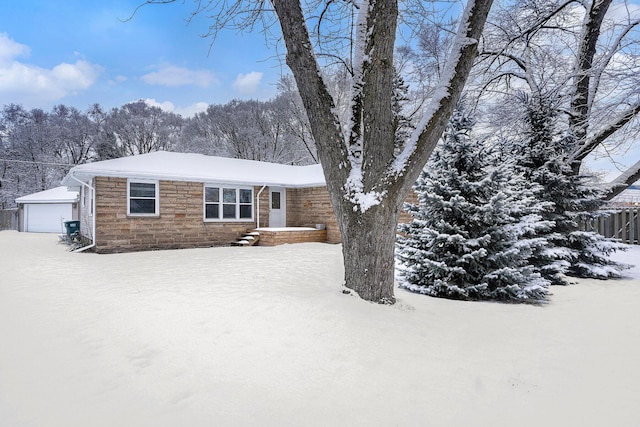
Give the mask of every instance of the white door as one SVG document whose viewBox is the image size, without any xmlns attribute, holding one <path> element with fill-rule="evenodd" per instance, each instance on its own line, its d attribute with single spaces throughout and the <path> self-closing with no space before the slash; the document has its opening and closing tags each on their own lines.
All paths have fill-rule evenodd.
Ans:
<svg viewBox="0 0 640 427">
<path fill-rule="evenodd" d="M 284 188 L 276 187 L 270 187 L 270 194 L 269 201 L 270 205 L 269 216 L 269 227 L 286 227 L 286 193 Z"/>
<path fill-rule="evenodd" d="M 62 203 L 58 204 L 25 204 L 24 220 L 25 231 L 30 232 L 36 232 L 59 233 L 65 232 L 64 225 L 64 221 L 68 221 L 72 220 L 72 205 L 69 203 Z"/>
</svg>

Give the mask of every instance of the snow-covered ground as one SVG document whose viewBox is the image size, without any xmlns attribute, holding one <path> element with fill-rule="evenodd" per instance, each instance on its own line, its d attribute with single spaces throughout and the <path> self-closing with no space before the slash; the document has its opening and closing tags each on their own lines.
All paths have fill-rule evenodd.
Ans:
<svg viewBox="0 0 640 427">
<path fill-rule="evenodd" d="M 106 255 L 68 253 L 54 235 L 6 232 L 0 232 L 0 426 L 534 426 L 640 426 L 640 267 L 629 272 L 631 278 L 614 281 L 583 280 L 576 286 L 554 287 L 550 303 L 542 307 L 488 303 L 470 303 L 436 299 L 397 290 L 398 304 L 389 307 L 372 304 L 341 293 L 342 266 L 340 246 L 314 243 L 269 247 L 197 249 Z M 640 265 L 640 246 L 618 257 Z"/>
</svg>

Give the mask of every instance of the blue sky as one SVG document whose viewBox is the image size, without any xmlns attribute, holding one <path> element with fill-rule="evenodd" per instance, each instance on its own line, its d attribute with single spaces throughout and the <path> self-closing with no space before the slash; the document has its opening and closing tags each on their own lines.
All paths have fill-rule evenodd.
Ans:
<svg viewBox="0 0 640 427">
<path fill-rule="evenodd" d="M 11 103 L 21 104 L 26 108 L 42 108 L 46 110 L 59 103 L 85 110 L 95 102 L 108 109 L 139 99 L 151 100 L 166 109 L 186 115 L 205 108 L 207 104 L 224 103 L 234 98 L 267 100 L 273 96 L 283 65 L 274 58 L 275 48 L 267 48 L 264 37 L 260 34 L 238 34 L 232 31 L 223 32 L 212 46 L 212 40 L 200 37 L 207 31 L 207 21 L 203 15 L 190 24 L 186 22 L 195 5 L 188 0 L 166 5 L 149 5 L 141 8 L 131 20 L 125 21 L 143 0 L 111 0 L 98 2 L 77 0 L 1 0 L 0 29 L 0 106 Z"/>
<path fill-rule="evenodd" d="M 10 103 L 20 104 L 27 108 L 51 109 L 54 105 L 63 104 L 85 110 L 97 102 L 106 110 L 140 99 L 185 116 L 204 110 L 208 104 L 222 104 L 234 99 L 269 99 L 275 95 L 279 75 L 289 70 L 276 58 L 272 39 L 270 48 L 261 33 L 244 34 L 228 31 L 221 33 L 212 46 L 212 40 L 200 37 L 207 31 L 209 21 L 202 15 L 189 24 L 186 21 L 196 5 L 193 0 L 179 0 L 167 5 L 148 5 L 140 9 L 131 20 L 126 20 L 144 0 L 109 0 L 97 1 L 75 0 L 0 0 L 0 107 Z M 611 169 L 610 159 L 595 161 L 591 158 L 588 162 L 593 169 Z M 637 159 L 637 147 L 621 159 L 627 167 Z"/>
</svg>

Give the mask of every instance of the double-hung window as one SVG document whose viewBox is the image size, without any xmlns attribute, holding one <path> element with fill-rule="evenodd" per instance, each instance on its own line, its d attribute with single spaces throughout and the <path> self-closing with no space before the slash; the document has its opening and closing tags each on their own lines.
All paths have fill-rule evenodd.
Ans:
<svg viewBox="0 0 640 427">
<path fill-rule="evenodd" d="M 216 221 L 249 221 L 253 220 L 253 188 L 247 188 L 228 187 L 212 185 L 205 185 L 204 192 L 204 208 L 205 220 Z"/>
<path fill-rule="evenodd" d="M 127 189 L 128 191 L 128 215 L 145 216 L 157 216 L 159 213 L 158 181 L 136 180 L 129 180 Z"/>
</svg>

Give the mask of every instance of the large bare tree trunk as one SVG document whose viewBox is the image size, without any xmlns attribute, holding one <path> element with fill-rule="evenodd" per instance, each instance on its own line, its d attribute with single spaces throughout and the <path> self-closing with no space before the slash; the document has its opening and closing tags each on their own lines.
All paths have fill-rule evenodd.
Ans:
<svg viewBox="0 0 640 427">
<path fill-rule="evenodd" d="M 389 304 L 395 302 L 394 291 L 394 279 L 395 267 L 394 262 L 395 238 L 397 223 L 397 212 L 387 206 L 379 206 L 369 210 L 364 214 L 349 212 L 343 217 L 342 226 L 343 249 L 345 269 L 345 285 L 357 292 L 359 296 L 366 300 Z"/>
<path fill-rule="evenodd" d="M 344 127 L 339 121 L 333 100 L 323 80 L 312 46 L 299 0 L 272 0 L 281 26 L 287 50 L 287 63 L 292 71 L 307 113 L 333 206 L 341 230 L 345 270 L 345 285 L 367 300 L 383 303 L 394 303 L 394 248 L 398 213 L 406 196 L 420 173 L 443 131 L 463 88 L 477 52 L 477 46 L 492 0 L 469 0 L 440 85 L 425 116 L 399 156 L 394 155 L 395 142 L 394 117 L 392 111 L 395 36 L 398 17 L 397 0 L 364 0 L 358 3 L 359 18 L 356 27 L 354 78 L 351 94 L 351 117 Z"/>
</svg>

